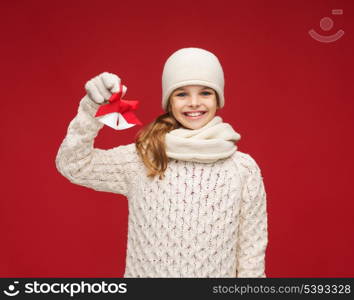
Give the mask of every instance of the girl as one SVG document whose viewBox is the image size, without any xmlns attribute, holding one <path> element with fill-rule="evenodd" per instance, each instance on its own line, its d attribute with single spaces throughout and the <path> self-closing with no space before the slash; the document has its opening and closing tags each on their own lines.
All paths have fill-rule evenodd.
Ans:
<svg viewBox="0 0 354 300">
<path fill-rule="evenodd" d="M 112 94 L 119 91 L 120 77 L 106 72 L 87 82 L 85 86 L 87 94 L 81 99 L 77 115 L 69 125 L 67 134 L 57 153 L 56 164 L 58 171 L 73 183 L 101 191 L 122 194 L 128 198 L 129 214 L 125 277 L 265 277 L 265 253 L 268 241 L 266 195 L 260 168 L 250 155 L 239 151 L 234 143 L 242 137 L 215 113 L 224 106 L 224 74 L 218 58 L 212 53 L 203 49 L 190 47 L 181 49 L 172 54 L 165 63 L 162 76 L 162 108 L 167 112 L 157 117 L 155 121 L 139 131 L 134 143 L 120 146 L 107 150 L 93 148 L 94 140 L 103 125 L 94 116 L 100 105 L 107 102 Z"/>
</svg>

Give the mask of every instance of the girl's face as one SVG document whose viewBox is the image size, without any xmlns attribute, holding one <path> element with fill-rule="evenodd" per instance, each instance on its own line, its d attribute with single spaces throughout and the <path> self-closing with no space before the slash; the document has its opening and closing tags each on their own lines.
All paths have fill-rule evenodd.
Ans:
<svg viewBox="0 0 354 300">
<path fill-rule="evenodd" d="M 183 127 L 190 129 L 198 129 L 207 124 L 210 120 L 214 118 L 216 112 L 219 108 L 217 101 L 217 93 L 211 88 L 199 85 L 188 85 L 175 89 L 170 96 L 170 110 L 175 118 L 181 123 Z"/>
</svg>

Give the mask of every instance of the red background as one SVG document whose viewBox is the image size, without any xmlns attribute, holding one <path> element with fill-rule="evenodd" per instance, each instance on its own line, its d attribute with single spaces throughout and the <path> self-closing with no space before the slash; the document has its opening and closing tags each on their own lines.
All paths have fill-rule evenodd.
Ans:
<svg viewBox="0 0 354 300">
<path fill-rule="evenodd" d="M 84 83 L 104 71 L 116 73 L 128 88 L 126 99 L 138 99 L 141 105 L 137 115 L 145 125 L 161 114 L 161 75 L 164 62 L 177 49 L 190 46 L 205 48 L 218 56 L 224 68 L 226 105 L 220 113 L 225 122 L 229 122 L 242 137 L 238 145 L 240 151 L 250 154 L 261 167 L 267 192 L 269 242 L 266 255 L 266 277 L 354 277 L 353 249 L 354 193 L 353 184 L 354 116 L 353 1 L 249 1 L 177 1 L 173 2 L 139 1 L 15 1 L 1 3 L 1 83 L 2 103 L 1 132 L 0 271 L 2 277 L 120 277 L 124 274 L 127 227 L 127 200 L 124 196 L 94 191 L 71 183 L 56 170 L 55 157 L 70 122 L 76 114 L 80 100 L 85 94 Z M 133 142 L 138 126 L 119 132 L 104 126 L 95 142 L 95 147 L 106 149 Z M 311 38 L 307 32 L 312 28 L 325 36 L 342 29 L 346 32 L 342 38 L 332 43 L 321 43 Z M 320 28 L 319 22 L 325 15 L 332 18 L 335 26 L 327 33 Z M 343 9 L 344 15 L 331 15 L 331 9 Z"/>
</svg>

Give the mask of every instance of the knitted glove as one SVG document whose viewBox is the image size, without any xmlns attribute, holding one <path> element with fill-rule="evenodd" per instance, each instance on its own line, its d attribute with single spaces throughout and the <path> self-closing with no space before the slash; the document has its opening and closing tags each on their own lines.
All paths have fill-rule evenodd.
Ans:
<svg viewBox="0 0 354 300">
<path fill-rule="evenodd" d="M 118 76 L 112 73 L 104 72 L 99 75 L 86 82 L 85 87 L 88 96 L 91 100 L 97 104 L 105 104 L 109 102 L 108 99 L 113 95 L 111 94 L 119 92 L 119 88 L 121 80 Z M 123 89 L 122 96 L 124 96 L 127 90 L 126 86 L 122 85 Z"/>
</svg>

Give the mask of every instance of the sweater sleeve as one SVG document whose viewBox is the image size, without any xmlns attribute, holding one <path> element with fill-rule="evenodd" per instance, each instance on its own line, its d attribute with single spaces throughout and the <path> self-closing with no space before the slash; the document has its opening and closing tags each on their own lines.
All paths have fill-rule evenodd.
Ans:
<svg viewBox="0 0 354 300">
<path fill-rule="evenodd" d="M 245 167 L 246 171 L 246 175 L 242 191 L 242 195 L 240 213 L 240 219 L 238 231 L 239 241 L 237 247 L 237 272 L 236 277 L 246 277 L 251 278 L 266 277 L 265 270 L 265 253 L 268 242 L 267 208 L 265 187 L 259 166 L 251 156 L 247 154 L 243 154 L 243 159 L 242 163 Z"/>
<path fill-rule="evenodd" d="M 120 194 L 127 196 L 130 183 L 134 177 L 134 168 L 136 164 L 135 148 L 135 144 L 123 145 L 107 150 L 99 149 L 93 147 L 95 138 L 100 130 L 104 125 L 93 117 L 100 105 L 90 100 L 86 94 L 80 101 L 77 114 L 68 126 L 67 133 L 59 148 L 55 161 L 57 170 L 72 183 L 90 188 L 99 191 L 110 192 Z"/>
</svg>

